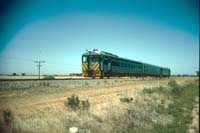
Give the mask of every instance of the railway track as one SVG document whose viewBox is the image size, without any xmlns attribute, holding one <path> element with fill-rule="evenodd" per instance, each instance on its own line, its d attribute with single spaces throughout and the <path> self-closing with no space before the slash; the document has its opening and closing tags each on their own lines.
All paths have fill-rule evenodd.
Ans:
<svg viewBox="0 0 200 133">
<path fill-rule="evenodd" d="M 33 78 L 27 79 L 0 79 L 0 82 L 5 81 L 52 81 L 67 80 L 106 80 L 121 79 L 128 79 L 125 77 L 118 77 L 108 78 L 110 79 L 106 78 L 103 79 L 95 78 L 94 79 L 90 77 L 85 77 L 83 78 L 62 78 L 48 79 L 37 79 Z M 130 79 L 132 78 L 127 78 Z M 139 79 L 141 78 L 136 78 Z M 154 78 L 157 79 L 159 78 Z M 141 79 L 143 79 L 142 77 Z"/>
<path fill-rule="evenodd" d="M 0 83 L 2 81 L 51 81 L 64 80 L 95 80 L 91 78 L 64 78 L 62 79 L 0 79 Z"/>
</svg>

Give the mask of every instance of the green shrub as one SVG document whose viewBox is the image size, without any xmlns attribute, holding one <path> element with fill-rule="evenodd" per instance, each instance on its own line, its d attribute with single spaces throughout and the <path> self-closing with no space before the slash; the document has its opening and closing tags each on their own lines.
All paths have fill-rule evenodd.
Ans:
<svg viewBox="0 0 200 133">
<path fill-rule="evenodd" d="M 66 103 L 65 101 L 65 106 L 67 106 L 73 109 L 76 109 L 80 107 L 79 103 L 80 105 L 80 101 L 78 97 L 78 96 L 73 95 L 70 97 L 68 97 Z"/>
<path fill-rule="evenodd" d="M 44 76 L 44 78 L 42 79 L 51 80 L 56 78 L 53 76 Z"/>
<path fill-rule="evenodd" d="M 174 94 L 179 95 L 181 92 L 181 88 L 177 83 L 175 80 L 170 80 L 168 83 L 168 85 L 172 88 L 171 92 Z"/>
<path fill-rule="evenodd" d="M 26 76 L 26 73 L 23 73 L 20 75 L 25 76 Z"/>
<path fill-rule="evenodd" d="M 154 90 L 150 88 L 145 88 L 141 91 L 144 93 L 150 94 L 154 92 Z"/>
<path fill-rule="evenodd" d="M 90 106 L 90 104 L 88 100 L 83 101 L 85 100 L 81 101 L 82 109 L 88 110 Z"/>
<path fill-rule="evenodd" d="M 171 91 L 173 94 L 180 95 L 180 94 L 182 90 L 180 86 L 175 86 L 171 89 L 173 90 Z"/>
<path fill-rule="evenodd" d="M 119 99 L 121 100 L 119 101 L 129 103 L 134 99 L 131 97 L 124 97 Z"/>
<path fill-rule="evenodd" d="M 178 86 L 177 82 L 174 80 L 170 80 L 168 83 L 169 86 L 172 87 Z"/>
<path fill-rule="evenodd" d="M 6 125 L 10 125 L 12 122 L 14 118 L 14 116 L 11 110 L 4 110 L 3 113 L 3 118 Z"/>
<path fill-rule="evenodd" d="M 72 95 L 72 96 L 67 98 L 67 101 L 65 101 L 65 106 L 68 107 L 72 108 L 73 109 L 81 109 L 88 110 L 90 106 L 90 104 L 88 100 L 81 100 L 83 101 L 79 100 L 79 97 L 74 95 Z"/>
<path fill-rule="evenodd" d="M 162 86 L 157 87 L 155 88 L 155 92 L 160 93 L 166 93 L 167 91 L 167 89 Z"/>
<path fill-rule="evenodd" d="M 168 93 L 168 90 L 162 86 L 158 86 L 160 87 L 146 88 L 145 87 L 142 91 L 142 93 L 146 94 L 159 93 L 159 94 L 162 93 Z"/>
<path fill-rule="evenodd" d="M 51 85 L 47 82 L 40 82 L 40 84 L 38 85 L 43 86 L 49 86 Z"/>
</svg>

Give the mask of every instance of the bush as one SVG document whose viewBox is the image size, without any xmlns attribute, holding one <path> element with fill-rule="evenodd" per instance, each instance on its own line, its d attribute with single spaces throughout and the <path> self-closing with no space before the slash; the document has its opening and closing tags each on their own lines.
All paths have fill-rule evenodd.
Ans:
<svg viewBox="0 0 200 133">
<path fill-rule="evenodd" d="M 182 90 L 179 86 L 176 86 L 172 88 L 172 93 L 177 95 L 181 95 L 180 94 Z"/>
<path fill-rule="evenodd" d="M 44 79 L 51 80 L 51 79 L 55 79 L 55 77 L 53 76 L 44 76 L 43 80 Z"/>
<path fill-rule="evenodd" d="M 90 106 L 90 104 L 88 100 L 81 100 L 83 101 L 79 100 L 79 97 L 74 95 L 73 95 L 72 96 L 67 98 L 67 101 L 65 101 L 65 106 L 68 107 L 72 108 L 73 109 L 81 109 L 79 108 L 86 110 L 88 110 Z"/>
<path fill-rule="evenodd" d="M 83 101 L 81 102 L 82 106 L 83 109 L 88 110 L 90 106 L 90 104 L 88 100 Z"/>
<path fill-rule="evenodd" d="M 6 125 L 10 125 L 12 122 L 14 118 L 14 116 L 11 110 L 4 110 L 3 113 L 3 118 Z"/>
<path fill-rule="evenodd" d="M 145 88 L 141 91 L 145 94 L 149 94 L 156 93 L 164 93 L 168 91 L 163 87 L 161 86 L 157 87 L 151 88 Z"/>
<path fill-rule="evenodd" d="M 154 90 L 149 88 L 145 88 L 141 91 L 144 93 L 146 93 L 150 94 L 154 92 Z"/>
<path fill-rule="evenodd" d="M 38 85 L 43 86 L 49 86 L 51 85 L 47 82 L 40 82 L 40 84 Z"/>
<path fill-rule="evenodd" d="M 171 92 L 174 94 L 179 95 L 181 92 L 181 88 L 177 83 L 175 80 L 170 80 L 168 83 L 168 85 L 172 88 Z"/>
<path fill-rule="evenodd" d="M 119 101 L 129 103 L 134 99 L 131 97 L 124 97 L 119 99 L 121 100 Z"/>
<path fill-rule="evenodd" d="M 65 101 L 65 106 L 67 106 L 71 108 L 76 109 L 80 107 L 79 104 L 80 104 L 80 100 L 79 100 L 78 96 L 73 95 L 70 97 L 68 97 L 66 103 Z"/>
<path fill-rule="evenodd" d="M 17 73 L 12 73 L 13 76 L 17 76 Z"/>
<path fill-rule="evenodd" d="M 178 86 L 177 82 L 174 80 L 170 80 L 168 83 L 169 86 L 172 87 Z"/>
<path fill-rule="evenodd" d="M 26 76 L 26 74 L 24 73 L 20 74 L 23 76 Z"/>
</svg>

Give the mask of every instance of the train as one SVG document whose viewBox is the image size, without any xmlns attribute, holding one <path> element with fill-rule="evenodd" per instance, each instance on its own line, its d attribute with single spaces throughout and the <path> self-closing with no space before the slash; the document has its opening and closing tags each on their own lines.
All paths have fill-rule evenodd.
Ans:
<svg viewBox="0 0 200 133">
<path fill-rule="evenodd" d="M 170 77 L 170 74 L 171 72 L 169 68 L 166 68 L 150 64 L 132 60 L 120 57 L 114 54 L 98 50 L 99 49 L 94 49 L 92 50 L 86 50 L 82 55 L 82 76 L 86 77 L 90 77 L 94 78 L 97 77 L 101 78 L 108 77 L 106 78 L 115 77 L 121 77 L 125 76 L 136 77 L 145 77 L 149 76 L 158 77 Z"/>
</svg>

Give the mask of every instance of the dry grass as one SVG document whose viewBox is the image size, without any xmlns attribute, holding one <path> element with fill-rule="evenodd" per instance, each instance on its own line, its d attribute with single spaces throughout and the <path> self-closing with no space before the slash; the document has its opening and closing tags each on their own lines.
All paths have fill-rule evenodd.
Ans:
<svg viewBox="0 0 200 133">
<path fill-rule="evenodd" d="M 168 79 L 156 80 L 151 79 L 146 81 L 129 79 L 112 79 L 110 80 L 97 80 L 84 84 L 85 82 L 80 85 L 69 86 L 65 85 L 61 87 L 49 86 L 32 88 L 28 89 L 10 90 L 8 91 L 4 90 L 0 91 L 0 112 L 6 109 L 12 110 L 14 116 L 14 120 L 8 130 L 12 129 L 13 132 L 67 132 L 70 126 L 78 126 L 81 132 L 89 132 L 93 133 L 108 132 L 108 133 L 112 132 L 123 131 L 123 129 L 127 129 L 131 126 L 134 131 L 150 130 L 155 123 L 159 123 L 164 125 L 171 122 L 173 118 L 170 116 L 160 115 L 152 109 L 163 105 L 166 109 L 171 102 L 170 99 L 162 95 L 154 93 L 149 95 L 142 94 L 138 91 L 145 87 L 149 88 L 162 85 L 162 86 L 166 86 L 169 80 Z M 73 94 L 75 94 L 79 96 L 82 101 L 88 99 L 91 104 L 90 110 L 73 110 L 64 106 L 65 99 Z M 179 84 L 184 84 L 194 79 L 189 78 L 177 78 Z M 134 99 L 129 103 L 124 103 L 119 100 L 124 97 L 131 97 Z M 1 116 L 1 123 L 3 123 L 3 119 Z"/>
<path fill-rule="evenodd" d="M 15 119 L 12 125 L 12 130 L 16 132 L 66 132 L 70 127 L 75 126 L 79 128 L 81 132 L 95 132 L 99 133 L 104 132 L 108 133 L 113 132 L 117 132 L 117 130 L 121 131 L 131 126 L 135 130 L 147 130 L 152 128 L 151 124 L 156 123 L 168 124 L 171 120 L 171 116 L 162 116 L 155 112 L 153 112 L 148 104 L 152 104 L 152 106 L 158 106 L 160 103 L 161 96 L 155 95 L 149 96 L 151 97 L 146 96 L 144 97 L 138 94 L 134 101 L 130 103 L 121 103 L 118 98 L 118 102 L 106 103 L 98 108 L 92 108 L 88 111 L 79 110 L 75 111 L 68 108 L 58 109 L 49 108 L 48 110 L 43 110 L 35 112 L 23 112 L 19 111 L 14 114 Z M 149 100 L 153 98 L 155 100 Z M 156 99 L 157 103 L 154 102 Z"/>
<path fill-rule="evenodd" d="M 25 76 L 19 75 L 13 76 L 9 75 L 9 76 L 4 75 L 0 75 L 0 80 L 7 79 L 38 79 L 38 75 L 23 75 Z M 58 76 L 52 76 L 56 79 L 62 79 L 75 78 L 73 79 L 78 78 L 85 78 L 81 76 L 70 76 L 64 75 L 60 75 Z M 42 79 L 46 77 L 43 75 L 40 76 L 41 80 Z"/>
<path fill-rule="evenodd" d="M 190 124 L 188 132 L 191 133 L 198 133 L 199 131 L 199 97 L 196 98 L 196 103 L 195 107 L 192 112 L 192 117 L 193 117 L 191 125 Z"/>
</svg>

